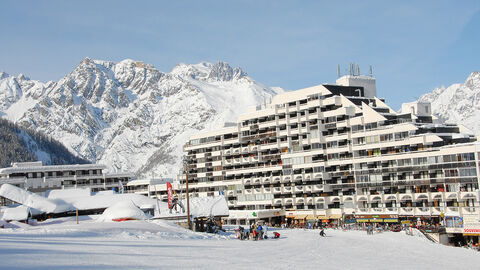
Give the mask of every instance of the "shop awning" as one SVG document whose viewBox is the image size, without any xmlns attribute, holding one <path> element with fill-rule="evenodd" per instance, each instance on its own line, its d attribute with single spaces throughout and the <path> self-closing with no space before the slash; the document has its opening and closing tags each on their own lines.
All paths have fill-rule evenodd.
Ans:
<svg viewBox="0 0 480 270">
<path fill-rule="evenodd" d="M 333 214 L 335 215 L 330 215 L 329 218 L 332 219 L 341 219 L 342 217 L 342 215 L 340 215 L 336 214 L 338 215 Z"/>
<path fill-rule="evenodd" d="M 294 219 L 302 220 L 304 219 L 309 215 L 304 215 L 306 214 L 302 215 L 296 215 L 295 214 Z"/>
<path fill-rule="evenodd" d="M 314 220 L 318 218 L 313 215 L 307 215 L 306 218 L 308 220 Z"/>
</svg>

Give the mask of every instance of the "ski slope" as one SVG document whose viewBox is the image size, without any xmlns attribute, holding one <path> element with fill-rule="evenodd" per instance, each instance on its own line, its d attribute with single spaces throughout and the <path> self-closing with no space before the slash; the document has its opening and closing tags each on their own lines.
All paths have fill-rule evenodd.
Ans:
<svg viewBox="0 0 480 270">
<path fill-rule="evenodd" d="M 172 223 L 164 221 L 132 221 L 116 223 L 97 222 L 94 217 L 82 217 L 78 225 L 70 218 L 50 220 L 35 226 L 22 225 L 14 229 L 0 229 L 0 269 L 185 269 L 477 269 L 480 264 L 480 254 L 476 251 L 434 244 L 421 237 L 408 236 L 403 233 L 385 232 L 371 236 L 362 231 L 326 231 L 328 237 L 320 238 L 317 230 L 304 230 L 294 229 L 278 230 L 281 234 L 281 238 L 258 241 L 241 241 L 234 238 L 233 234 L 228 232 L 222 235 L 215 235 L 188 231 Z M 272 228 L 268 233 L 272 235 Z"/>
</svg>

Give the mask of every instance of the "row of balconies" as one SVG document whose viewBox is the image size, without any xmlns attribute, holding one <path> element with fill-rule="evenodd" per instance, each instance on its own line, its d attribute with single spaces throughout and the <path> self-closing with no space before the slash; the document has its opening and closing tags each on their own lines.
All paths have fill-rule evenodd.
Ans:
<svg viewBox="0 0 480 270">
<path fill-rule="evenodd" d="M 378 207 L 376 208 L 355 208 L 354 212 L 356 215 L 369 214 L 396 214 L 405 216 L 439 216 L 443 213 L 450 216 L 456 216 L 468 214 L 478 214 L 480 209 L 477 207 Z"/>
<path fill-rule="evenodd" d="M 428 202 L 437 201 L 442 202 L 455 200 L 460 201 L 464 201 L 468 199 L 472 199 L 479 202 L 479 200 L 477 192 L 437 192 L 433 193 L 423 193 L 409 194 L 394 194 L 372 195 L 357 195 L 337 196 L 315 197 L 310 197 L 313 198 L 312 203 L 323 203 L 327 204 L 338 203 L 377 203 L 400 202 L 410 201 L 415 202 L 430 201 Z M 247 195 L 252 194 L 295 194 L 313 192 L 328 192 L 328 185 L 305 185 L 303 186 L 294 186 L 274 187 L 256 188 L 243 190 L 243 194 Z M 236 196 L 235 191 L 229 190 L 227 192 L 227 196 Z"/>
<path fill-rule="evenodd" d="M 330 177 L 329 173 L 323 173 L 301 174 L 288 175 L 280 176 L 282 175 L 277 176 L 261 177 L 247 178 L 243 179 L 243 185 L 255 185 L 266 184 L 289 183 L 303 183 L 313 181 L 316 179 L 329 179 Z"/>
</svg>

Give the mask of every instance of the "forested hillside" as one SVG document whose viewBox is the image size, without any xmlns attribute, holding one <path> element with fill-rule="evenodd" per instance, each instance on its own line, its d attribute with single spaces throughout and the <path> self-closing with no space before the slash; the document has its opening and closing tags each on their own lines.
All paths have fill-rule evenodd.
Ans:
<svg viewBox="0 0 480 270">
<path fill-rule="evenodd" d="M 0 119 L 0 168 L 8 167 L 14 162 L 36 161 L 41 160 L 45 164 L 77 164 L 87 163 L 87 161 L 77 157 L 71 153 L 60 143 L 53 139 L 31 130 L 24 130 L 8 120 Z"/>
</svg>

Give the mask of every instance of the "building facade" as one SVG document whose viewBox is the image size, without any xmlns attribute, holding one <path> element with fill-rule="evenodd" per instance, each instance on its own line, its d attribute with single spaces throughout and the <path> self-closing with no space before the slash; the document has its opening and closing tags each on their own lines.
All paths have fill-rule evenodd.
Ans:
<svg viewBox="0 0 480 270">
<path fill-rule="evenodd" d="M 321 85 L 277 95 L 270 104 L 260 106 L 239 117 L 235 125 L 210 132 L 192 136 L 184 147 L 188 163 L 189 190 L 195 196 L 216 196 L 223 193 L 227 198 L 230 211 L 229 224 L 244 224 L 252 220 L 263 219 L 273 223 L 317 220 L 338 222 L 350 219 L 378 222 L 422 221 L 427 220 L 433 223 L 443 223 L 447 217 L 459 217 L 479 214 L 479 162 L 480 146 L 473 135 L 461 126 L 440 123 L 432 114 L 430 103 L 404 103 L 400 112 L 396 112 L 376 96 L 375 79 L 370 76 L 349 76 L 341 77 L 335 85 Z M 181 189 L 185 188 L 185 173 L 180 178 Z"/>
<path fill-rule="evenodd" d="M 119 173 L 109 174 L 103 173 L 107 166 L 98 164 L 53 165 L 43 165 L 41 161 L 36 162 L 31 162 L 15 163 L 10 167 L 0 169 L 0 186 L 5 183 L 11 184 L 35 193 L 44 194 L 46 190 L 59 189 L 80 188 L 89 187 L 94 192 L 105 190 L 114 190 L 118 191 L 119 186 L 126 185 L 128 181 L 135 176 L 131 173 Z"/>
</svg>

